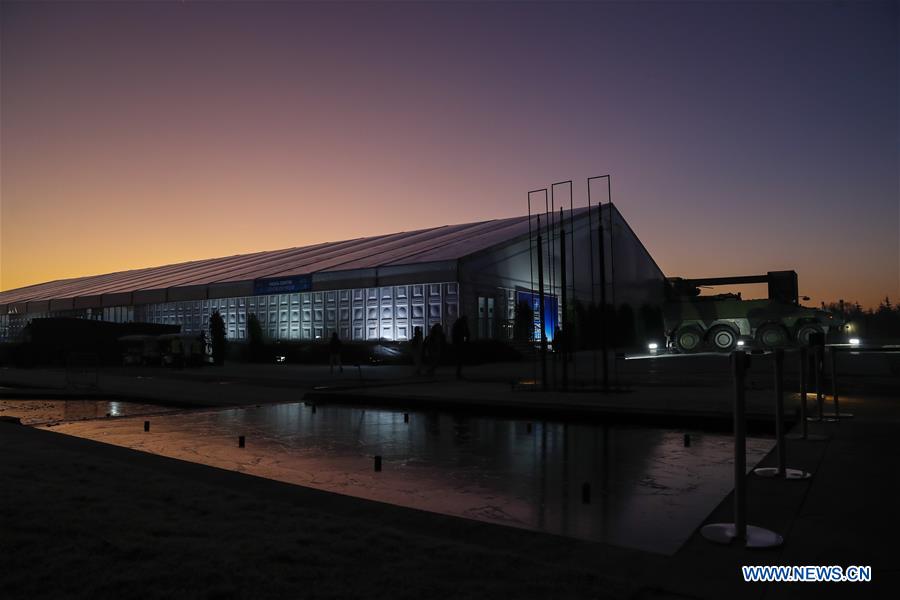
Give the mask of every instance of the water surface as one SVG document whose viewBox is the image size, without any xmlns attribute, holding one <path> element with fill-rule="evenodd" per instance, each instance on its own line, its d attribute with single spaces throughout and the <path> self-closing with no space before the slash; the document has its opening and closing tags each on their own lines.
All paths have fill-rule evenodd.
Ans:
<svg viewBox="0 0 900 600">
<path fill-rule="evenodd" d="M 100 419 L 59 424 L 53 430 L 117 445 L 339 493 L 436 512 L 668 554 L 674 553 L 732 488 L 732 437 L 693 432 L 690 448 L 683 445 L 683 431 L 584 424 L 547 423 L 463 416 L 434 412 L 411 412 L 407 423 L 403 412 L 336 406 L 310 406 L 296 403 L 153 416 L 149 433 L 143 432 L 143 418 Z M 754 466 L 773 445 L 769 440 L 749 439 L 747 465 Z M 373 471 L 375 455 L 382 457 L 382 472 Z M 591 487 L 589 503 L 582 497 L 585 482 Z M 246 448 L 238 448 L 238 435 L 246 436 Z"/>
<path fill-rule="evenodd" d="M 44 424 L 91 419 L 153 414 L 165 412 L 175 412 L 175 409 L 149 404 L 102 400 L 29 399 L 0 399 L 0 416 L 11 416 L 20 418 L 21 422 L 27 425 Z"/>
</svg>

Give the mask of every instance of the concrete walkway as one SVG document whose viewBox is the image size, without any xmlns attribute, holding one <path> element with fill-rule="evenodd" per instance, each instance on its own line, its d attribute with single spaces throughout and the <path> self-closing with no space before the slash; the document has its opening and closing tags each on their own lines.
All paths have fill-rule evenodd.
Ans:
<svg viewBox="0 0 900 600">
<path fill-rule="evenodd" d="M 836 423 L 814 424 L 810 431 L 828 436 L 825 441 L 789 441 L 788 446 L 788 466 L 813 472 L 812 478 L 805 481 L 785 481 L 748 476 L 748 522 L 781 533 L 786 540 L 782 547 L 770 550 L 748 550 L 739 545 L 721 546 L 707 541 L 697 532 L 670 561 L 661 575 L 660 585 L 665 589 L 692 597 L 711 598 L 743 597 L 752 598 L 888 598 L 900 595 L 900 571 L 896 559 L 896 541 L 900 536 L 900 520 L 897 516 L 897 481 L 900 452 L 896 437 L 900 431 L 900 398 L 852 397 L 845 402 L 855 417 Z M 870 565 L 873 569 L 873 583 L 834 583 L 752 584 L 743 582 L 740 566 L 755 565 Z M 733 498 L 730 494 L 710 516 L 707 522 L 733 522 Z M 774 452 L 761 464 L 772 466 L 776 465 Z"/>
</svg>

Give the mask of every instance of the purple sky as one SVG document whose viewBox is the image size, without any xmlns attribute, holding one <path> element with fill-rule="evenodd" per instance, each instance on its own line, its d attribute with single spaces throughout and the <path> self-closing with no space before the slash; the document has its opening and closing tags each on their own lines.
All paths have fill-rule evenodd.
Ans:
<svg viewBox="0 0 900 600">
<path fill-rule="evenodd" d="M 525 191 L 574 178 L 577 203 L 583 204 L 586 176 L 612 173 L 613 199 L 667 275 L 715 276 L 794 268 L 812 302 L 842 298 L 873 306 L 886 294 L 900 298 L 898 15 L 897 2 L 451 3 L 78 3 L 4 3 L 0 9 L 0 194 L 0 288 L 7 289 L 49 279 L 525 213 Z"/>
</svg>

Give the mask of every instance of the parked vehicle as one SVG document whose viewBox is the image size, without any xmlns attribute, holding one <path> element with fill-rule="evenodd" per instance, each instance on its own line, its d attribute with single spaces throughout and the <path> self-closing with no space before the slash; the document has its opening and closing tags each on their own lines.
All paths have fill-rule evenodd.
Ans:
<svg viewBox="0 0 900 600">
<path fill-rule="evenodd" d="M 180 368 L 186 366 L 197 366 L 211 362 L 210 352 L 204 334 L 170 333 L 161 335 L 134 335 L 124 336 L 118 339 L 122 348 L 122 360 L 124 365 L 155 365 L 172 366 Z"/>
<path fill-rule="evenodd" d="M 122 352 L 123 364 L 127 366 L 142 365 L 159 365 L 161 361 L 161 353 L 159 347 L 158 335 L 128 335 L 117 339 L 123 348 Z"/>
<path fill-rule="evenodd" d="M 778 271 L 759 276 L 699 279 L 670 278 L 670 298 L 663 310 L 668 347 L 674 351 L 688 353 L 704 350 L 728 352 L 741 345 L 765 349 L 809 345 L 811 335 L 819 333 L 826 335 L 833 330 L 839 329 L 842 323 L 839 317 L 831 312 L 800 305 L 797 293 L 797 274 L 793 271 Z M 706 296 L 699 296 L 701 286 L 753 283 L 769 283 L 769 299 L 743 300 L 740 294 L 728 293 Z"/>
<path fill-rule="evenodd" d="M 158 337 L 162 359 L 162 365 L 167 366 L 173 366 L 179 368 L 186 366 L 197 366 L 209 363 L 210 359 L 205 336 L 198 334 L 179 333 L 163 335 Z"/>
</svg>

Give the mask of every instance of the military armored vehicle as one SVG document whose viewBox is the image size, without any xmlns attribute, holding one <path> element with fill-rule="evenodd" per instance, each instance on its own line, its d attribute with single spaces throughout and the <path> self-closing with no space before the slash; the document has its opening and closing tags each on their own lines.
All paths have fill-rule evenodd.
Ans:
<svg viewBox="0 0 900 600">
<path fill-rule="evenodd" d="M 740 346 L 768 349 L 809 344 L 810 334 L 821 333 L 827 335 L 829 330 L 841 325 L 840 320 L 831 312 L 800 306 L 797 291 L 797 274 L 793 271 L 779 271 L 756 276 L 697 279 L 669 278 L 669 297 L 663 311 L 668 348 L 685 353 L 704 351 L 728 352 Z M 706 286 L 763 283 L 769 283 L 769 298 L 756 300 L 743 300 L 739 294 L 729 293 L 700 297 L 700 288 Z"/>
</svg>

